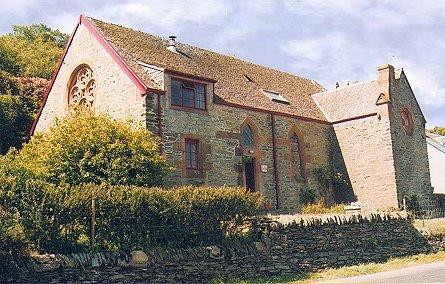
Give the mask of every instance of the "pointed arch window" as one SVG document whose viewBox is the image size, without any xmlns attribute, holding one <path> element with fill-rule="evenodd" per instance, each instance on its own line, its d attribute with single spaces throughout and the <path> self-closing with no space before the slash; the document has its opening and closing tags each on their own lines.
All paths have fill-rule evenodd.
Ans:
<svg viewBox="0 0 445 284">
<path fill-rule="evenodd" d="M 295 169 L 295 178 L 298 180 L 305 180 L 304 170 L 304 166 L 302 156 L 302 146 L 299 139 L 298 135 L 296 133 L 292 133 L 291 138 L 290 136 L 291 148 L 291 154 L 292 164 Z"/>
<path fill-rule="evenodd" d="M 251 129 L 250 125 L 246 125 L 246 126 L 243 131 L 243 143 L 244 147 L 249 148 L 253 148 L 254 144 L 254 136 L 252 128 Z"/>
</svg>

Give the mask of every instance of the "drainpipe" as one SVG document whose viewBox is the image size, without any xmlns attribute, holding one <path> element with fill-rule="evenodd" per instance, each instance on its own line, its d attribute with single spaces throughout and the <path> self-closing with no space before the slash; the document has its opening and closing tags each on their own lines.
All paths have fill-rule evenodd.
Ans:
<svg viewBox="0 0 445 284">
<path fill-rule="evenodd" d="M 280 182 L 279 177 L 278 162 L 276 146 L 276 137 L 275 120 L 275 116 L 276 115 L 272 114 L 270 115 L 271 121 L 272 142 L 273 163 L 274 175 L 275 186 L 276 196 L 276 209 L 280 209 L 281 207 L 281 203 Z"/>
<path fill-rule="evenodd" d="M 157 96 L 157 110 L 158 128 L 158 134 L 160 141 L 160 145 L 159 150 L 162 155 L 164 151 L 163 146 L 163 135 L 162 116 L 162 109 L 161 98 L 161 94 L 158 93 Z"/>
</svg>

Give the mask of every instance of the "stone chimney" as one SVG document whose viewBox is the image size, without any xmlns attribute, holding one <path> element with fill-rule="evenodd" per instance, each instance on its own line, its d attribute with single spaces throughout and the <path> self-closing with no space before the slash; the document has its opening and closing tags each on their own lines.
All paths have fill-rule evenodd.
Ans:
<svg viewBox="0 0 445 284">
<path fill-rule="evenodd" d="M 385 64 L 378 67 L 378 83 L 380 91 L 380 94 L 378 99 L 376 103 L 378 105 L 390 102 L 391 100 L 391 85 L 393 85 L 395 79 L 395 75 L 394 68 L 391 64 Z"/>
</svg>

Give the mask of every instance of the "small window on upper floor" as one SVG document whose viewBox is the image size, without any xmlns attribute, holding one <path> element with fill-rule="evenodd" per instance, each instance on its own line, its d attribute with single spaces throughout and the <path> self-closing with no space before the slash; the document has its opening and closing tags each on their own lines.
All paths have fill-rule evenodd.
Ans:
<svg viewBox="0 0 445 284">
<path fill-rule="evenodd" d="M 272 101 L 281 103 L 286 104 L 290 104 L 290 102 L 280 94 L 279 93 L 267 90 L 262 90 L 265 95 Z"/>
<path fill-rule="evenodd" d="M 172 79 L 171 88 L 171 104 L 175 106 L 185 107 L 190 108 L 202 110 L 206 110 L 206 92 L 205 85 L 193 82 L 176 79 Z"/>
</svg>

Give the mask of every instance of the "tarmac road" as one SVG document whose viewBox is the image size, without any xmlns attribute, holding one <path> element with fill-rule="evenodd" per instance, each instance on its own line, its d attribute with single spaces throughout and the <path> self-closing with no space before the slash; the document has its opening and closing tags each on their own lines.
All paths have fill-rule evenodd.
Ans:
<svg viewBox="0 0 445 284">
<path fill-rule="evenodd" d="M 405 268 L 391 271 L 383 272 L 372 274 L 325 281 L 317 282 L 320 283 L 445 283 L 445 261 L 441 262 L 438 262 L 422 265 Z"/>
</svg>

